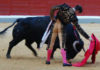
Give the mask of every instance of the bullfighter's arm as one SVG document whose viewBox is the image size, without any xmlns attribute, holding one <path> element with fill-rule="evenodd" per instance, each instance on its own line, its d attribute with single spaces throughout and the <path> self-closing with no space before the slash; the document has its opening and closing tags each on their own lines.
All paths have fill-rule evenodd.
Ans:
<svg viewBox="0 0 100 70">
<path fill-rule="evenodd" d="M 78 23 L 78 19 L 75 13 L 71 16 L 71 20 L 73 24 L 80 33 L 80 34 L 86 38 L 87 39 L 91 38 L 89 36 L 82 28 Z"/>
<path fill-rule="evenodd" d="M 82 35 L 87 39 L 89 39 L 89 35 L 84 31 L 78 23 L 78 21 L 76 21 L 72 23 L 74 24 L 76 28 L 81 34 Z"/>
<path fill-rule="evenodd" d="M 54 16 L 54 12 L 57 10 L 59 10 L 62 5 L 58 5 L 53 7 L 52 7 L 50 11 L 50 16 L 51 20 L 55 20 Z"/>
</svg>

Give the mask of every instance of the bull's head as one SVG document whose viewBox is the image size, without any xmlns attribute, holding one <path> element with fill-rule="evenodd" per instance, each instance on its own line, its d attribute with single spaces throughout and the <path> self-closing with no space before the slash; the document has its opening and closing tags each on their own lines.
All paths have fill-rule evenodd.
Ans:
<svg viewBox="0 0 100 70">
<path fill-rule="evenodd" d="M 91 38 L 94 40 L 90 42 L 89 49 L 86 51 L 84 59 L 80 62 L 78 63 L 73 64 L 73 66 L 81 67 L 81 66 L 85 65 L 87 61 L 90 56 L 91 55 L 92 55 L 91 60 L 92 58 L 92 63 L 95 63 L 96 58 L 96 54 L 97 54 L 99 50 L 100 52 L 100 42 L 93 33 L 91 36 Z"/>
</svg>

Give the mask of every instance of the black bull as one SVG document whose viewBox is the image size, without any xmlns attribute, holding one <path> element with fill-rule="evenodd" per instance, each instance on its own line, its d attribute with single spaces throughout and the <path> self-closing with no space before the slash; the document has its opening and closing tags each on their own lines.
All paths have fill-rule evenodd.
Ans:
<svg viewBox="0 0 100 70">
<path fill-rule="evenodd" d="M 50 22 L 50 17 L 48 16 L 44 16 L 46 17 L 34 17 L 22 18 L 18 19 L 11 25 L 2 31 L 0 33 L 1 34 L 5 33 L 6 30 L 11 27 L 17 22 L 17 23 L 13 29 L 13 33 L 12 36 L 13 34 L 13 39 L 9 44 L 8 52 L 7 52 L 6 56 L 7 58 L 11 58 L 10 54 L 13 47 L 19 43 L 21 41 L 25 39 L 26 42 L 25 43 L 26 46 L 33 52 L 36 57 L 37 55 L 37 54 L 35 50 L 31 45 L 34 41 L 35 42 L 37 43 L 37 48 L 39 48 L 39 45 L 41 41 L 42 35 L 43 37 L 44 31 L 45 31 L 47 27 L 49 22 Z M 69 51 L 69 56 L 70 58 L 68 59 L 73 58 L 76 56 L 77 52 L 76 53 L 72 46 L 70 46 Z M 53 58 L 54 51 L 58 48 L 60 48 L 59 43 L 58 37 L 57 37 L 53 50 L 53 52 L 51 58 Z M 73 28 L 71 24 L 68 24 L 72 27 L 70 28 L 69 29 L 72 30 Z M 66 32 L 69 32 L 69 36 L 70 34 L 70 33 L 68 29 L 67 29 L 66 28 Z M 46 44 L 48 44 L 49 40 L 48 41 L 47 39 Z M 67 28 L 67 26 L 65 27 Z M 71 38 L 73 38 L 72 36 Z"/>
</svg>

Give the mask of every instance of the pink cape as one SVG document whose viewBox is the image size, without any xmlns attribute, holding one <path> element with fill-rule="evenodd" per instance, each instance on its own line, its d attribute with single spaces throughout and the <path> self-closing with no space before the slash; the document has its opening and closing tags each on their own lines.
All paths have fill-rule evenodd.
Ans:
<svg viewBox="0 0 100 70">
<path fill-rule="evenodd" d="M 80 62 L 72 64 L 72 66 L 79 67 L 80 67 L 86 64 L 87 61 L 90 56 L 91 55 L 92 55 L 91 59 L 93 64 L 94 62 L 95 64 L 96 55 L 98 52 L 99 50 L 100 52 L 100 42 L 94 35 L 93 33 L 91 36 L 91 38 L 94 40 L 90 42 L 89 48 L 86 52 L 84 56 L 85 56 L 83 60 Z"/>
</svg>

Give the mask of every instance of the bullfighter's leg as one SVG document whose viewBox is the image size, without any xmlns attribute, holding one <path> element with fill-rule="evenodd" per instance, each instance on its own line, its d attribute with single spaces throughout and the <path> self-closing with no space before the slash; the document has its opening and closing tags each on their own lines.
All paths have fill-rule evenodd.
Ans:
<svg viewBox="0 0 100 70">
<path fill-rule="evenodd" d="M 37 56 L 37 53 L 33 47 L 31 46 L 32 42 L 30 40 L 26 40 L 26 41 L 25 45 L 32 51 L 35 56 Z"/>
<path fill-rule="evenodd" d="M 59 43 L 58 39 L 59 41 L 58 37 L 58 35 L 55 41 L 55 42 L 51 55 L 51 59 L 55 58 L 54 57 L 54 54 L 57 48 L 60 48 Z M 48 50 L 50 46 L 50 42 L 52 41 L 50 41 L 52 34 L 51 32 L 50 35 L 48 39 L 48 45 L 46 46 L 49 46 L 45 49 Z"/>
<path fill-rule="evenodd" d="M 57 32 L 58 34 L 57 29 L 57 23 L 55 23 L 53 28 L 51 38 L 49 47 L 47 53 L 47 57 L 46 64 L 50 64 L 50 59 L 52 52 L 55 41 L 55 40 L 57 36 Z"/>
<path fill-rule="evenodd" d="M 53 49 L 51 56 L 51 60 L 52 59 L 54 58 L 54 54 L 57 48 L 58 49 L 59 48 L 60 49 L 59 41 L 58 36 L 57 36 Z"/>
<path fill-rule="evenodd" d="M 63 66 L 72 66 L 72 64 L 68 63 L 68 61 L 66 59 L 66 51 L 64 49 L 66 45 L 65 46 L 66 40 L 66 33 L 63 31 L 65 30 L 63 25 L 60 23 L 58 23 L 58 34 L 60 43 L 61 51 L 62 58 L 63 62 Z M 63 28 L 63 29 L 62 30 L 62 28 Z"/>
</svg>

